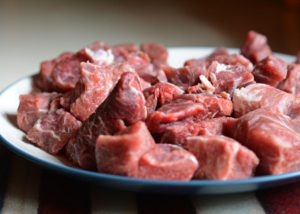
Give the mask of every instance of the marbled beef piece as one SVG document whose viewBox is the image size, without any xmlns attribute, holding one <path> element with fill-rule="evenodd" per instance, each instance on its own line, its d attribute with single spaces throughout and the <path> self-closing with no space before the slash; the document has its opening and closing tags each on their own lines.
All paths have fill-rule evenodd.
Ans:
<svg viewBox="0 0 300 214">
<path fill-rule="evenodd" d="M 42 90 L 43 91 L 51 91 L 55 90 L 53 83 L 52 73 L 55 66 L 60 62 L 70 58 L 75 54 L 71 52 L 64 52 L 57 57 L 52 60 L 47 61 L 43 61 L 40 65 L 40 70 L 35 82 L 38 88 Z"/>
<path fill-rule="evenodd" d="M 280 82 L 286 78 L 287 74 L 287 64 L 282 60 L 281 59 L 274 56 L 269 56 L 264 59 L 258 63 L 253 71 L 253 73 L 256 82 L 261 83 L 267 84 L 271 86 L 276 87 Z"/>
<path fill-rule="evenodd" d="M 155 180 L 177 180 L 186 181 L 191 180 L 195 172 L 199 165 L 197 160 L 194 155 L 180 147 L 174 145 L 166 144 L 157 144 L 154 148 L 145 153 L 139 160 L 138 174 L 137 176 L 138 178 Z"/>
<path fill-rule="evenodd" d="M 124 71 L 124 67 L 120 64 L 115 64 L 108 66 L 100 66 L 95 64 L 87 63 L 81 63 L 81 75 L 79 80 L 76 86 L 72 91 L 65 94 L 61 99 L 61 103 L 64 108 L 69 111 L 77 118 L 82 121 L 86 120 L 90 115 L 94 113 L 98 106 L 102 104 L 109 94 L 113 89 L 119 79 L 121 75 Z"/>
<path fill-rule="evenodd" d="M 240 89 L 235 90 L 233 94 L 233 105 L 235 116 L 239 117 L 249 112 L 259 108 L 272 107 L 271 111 L 277 111 L 286 115 L 290 110 L 294 100 L 294 96 L 278 89 L 265 84 L 256 83 Z"/>
<path fill-rule="evenodd" d="M 163 46 L 159 44 L 155 43 L 142 43 L 140 49 L 141 47 L 141 51 L 145 52 L 150 57 L 151 63 L 157 66 L 161 65 L 165 65 L 167 64 L 168 56 L 168 50 Z"/>
<path fill-rule="evenodd" d="M 67 146 L 67 155 L 72 159 L 74 163 L 85 169 L 96 169 L 95 154 L 95 146 L 96 140 L 99 135 L 113 135 L 123 130 L 128 125 L 136 123 L 137 121 L 144 120 L 147 114 L 145 104 L 145 100 L 142 92 L 137 74 L 133 72 L 124 72 L 122 75 L 117 85 L 104 103 L 97 108 L 96 112 L 92 115 L 84 122 L 75 139 L 72 139 Z"/>
<path fill-rule="evenodd" d="M 277 88 L 292 94 L 296 96 L 299 95 L 300 95 L 300 64 L 292 64 L 288 65 L 287 77 L 279 84 Z"/>
<path fill-rule="evenodd" d="M 17 112 L 17 123 L 20 129 L 21 129 L 26 132 L 30 130 L 33 126 L 36 121 L 41 117 L 47 114 L 49 110 L 51 101 L 60 95 L 59 94 L 54 92 L 52 93 L 37 93 L 33 94 L 21 95 L 19 98 L 20 101 L 19 106 Z"/>
<path fill-rule="evenodd" d="M 300 168 L 300 136 L 297 126 L 291 118 L 280 113 L 271 111 L 270 108 L 262 108 L 248 113 L 238 119 L 234 127 L 232 128 L 233 132 L 232 137 L 237 140 L 245 146 L 254 151 L 260 160 L 259 169 L 261 173 L 268 174 L 279 174 L 299 170 Z"/>
<path fill-rule="evenodd" d="M 192 118 L 196 120 L 202 120 L 220 116 L 227 116 L 231 115 L 233 107 L 231 100 L 224 99 L 215 95 L 201 94 L 186 94 L 178 97 L 179 98 L 174 100 L 170 103 L 166 104 L 161 107 L 156 111 L 149 115 L 147 119 L 147 125 L 151 133 L 160 133 L 162 124 L 169 123 L 181 120 L 188 118 Z"/>
<path fill-rule="evenodd" d="M 189 137 L 187 140 L 187 144 L 186 149 L 190 152 L 195 155 L 199 162 L 199 166 L 194 176 L 195 179 L 210 179 L 219 180 L 242 179 L 252 177 L 257 166 L 259 161 L 256 155 L 250 150 L 240 144 L 236 141 L 230 138 L 220 135 L 215 136 L 203 136 Z"/>
<path fill-rule="evenodd" d="M 241 53 L 246 57 L 251 60 L 254 64 L 256 64 L 260 61 L 269 56 L 273 54 L 272 53 L 271 49 L 268 44 L 266 36 L 265 36 L 254 31 L 249 31 L 246 37 L 246 39 L 242 47 L 241 48 Z"/>
<path fill-rule="evenodd" d="M 140 121 L 114 135 L 100 135 L 98 136 L 95 148 L 95 152 L 97 167 L 98 171 L 100 172 L 118 175 L 132 176 L 136 177 L 138 173 L 138 163 L 141 156 L 155 146 L 155 142 L 147 128 L 144 122 Z"/>
<path fill-rule="evenodd" d="M 150 87 L 143 91 L 145 97 L 147 110 L 148 115 L 153 112 L 159 107 L 160 107 L 165 104 L 170 102 L 174 99 L 180 95 L 181 95 L 185 92 L 182 89 L 177 86 L 173 84 L 169 83 L 165 82 L 167 83 L 158 83 Z"/>
<path fill-rule="evenodd" d="M 34 125 L 29 131 L 26 137 L 30 142 L 48 152 L 52 154 L 56 154 L 62 150 L 72 136 L 74 136 L 80 127 L 82 123 L 79 121 L 69 113 L 61 109 L 58 110 L 50 113 L 38 119 Z"/>
</svg>

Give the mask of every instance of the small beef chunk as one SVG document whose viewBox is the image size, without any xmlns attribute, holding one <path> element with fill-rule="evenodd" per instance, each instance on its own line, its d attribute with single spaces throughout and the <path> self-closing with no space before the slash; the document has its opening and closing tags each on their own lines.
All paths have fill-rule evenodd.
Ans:
<svg viewBox="0 0 300 214">
<path fill-rule="evenodd" d="M 65 52 L 60 55 L 52 60 L 47 61 L 43 61 L 40 65 L 40 70 L 35 82 L 38 88 L 39 88 L 43 91 L 51 91 L 55 90 L 53 83 L 52 73 L 55 66 L 60 62 L 70 58 L 75 54 L 71 52 Z"/>
<path fill-rule="evenodd" d="M 258 84 L 253 84 L 243 88 L 235 90 L 233 96 L 233 104 L 235 116 L 239 117 L 249 112 L 259 108 L 268 107 L 272 107 L 272 111 L 278 111 L 285 114 L 289 112 L 294 99 L 294 96 L 290 94 L 268 85 L 257 83 Z"/>
<path fill-rule="evenodd" d="M 291 118 L 280 113 L 270 111 L 270 108 L 266 108 L 262 109 L 258 109 L 247 114 L 238 119 L 233 129 L 232 137 L 239 141 L 245 146 L 254 151 L 260 160 L 260 163 L 258 168 L 260 173 L 267 174 L 279 174 L 293 171 L 300 170 L 300 136 Z"/>
<path fill-rule="evenodd" d="M 55 93 L 38 93 L 34 94 L 22 95 L 19 97 L 20 101 L 19 106 L 17 112 L 17 123 L 19 128 L 26 132 L 30 130 L 38 119 L 48 113 L 50 104 L 52 100 L 56 98 L 58 94 L 54 92 Z"/>
<path fill-rule="evenodd" d="M 166 104 L 161 107 L 156 111 L 149 115 L 147 119 L 147 123 L 149 130 L 153 133 L 161 133 L 161 127 L 164 123 L 168 123 L 189 118 L 193 118 L 197 120 L 202 120 L 211 118 L 219 116 L 227 116 L 231 115 L 233 107 L 231 100 L 224 99 L 219 97 L 215 95 L 201 94 L 186 94 L 178 97 L 178 99 L 174 100 L 170 103 Z"/>
<path fill-rule="evenodd" d="M 75 135 L 82 123 L 79 121 L 69 113 L 63 110 L 64 109 L 60 109 L 55 112 L 50 113 L 44 116 L 37 120 L 34 126 L 29 131 L 26 137 L 30 142 L 48 152 L 52 154 L 56 154 L 63 149 L 63 148 L 71 138 L 71 137 Z"/>
<path fill-rule="evenodd" d="M 115 62 L 123 62 L 127 59 L 129 54 L 138 52 L 139 51 L 139 47 L 135 44 L 131 43 L 126 43 L 128 44 L 122 44 L 114 45 L 112 48 L 112 54 L 113 52 Z"/>
<path fill-rule="evenodd" d="M 75 117 L 82 121 L 86 120 L 90 115 L 94 113 L 98 106 L 102 104 L 114 87 L 119 79 L 123 70 L 122 66 L 116 65 L 107 66 L 105 67 L 96 65 L 96 64 L 85 63 L 81 63 L 81 75 L 79 81 L 76 86 L 74 90 L 68 93 L 61 99 L 61 103 L 65 109 L 70 111 Z"/>
<path fill-rule="evenodd" d="M 191 180 L 195 172 L 198 167 L 198 162 L 194 155 L 180 147 L 174 145 L 166 144 L 157 144 L 154 148 L 147 152 L 140 158 L 139 163 L 138 174 L 137 178 L 156 180 L 177 180 L 186 181 Z"/>
<path fill-rule="evenodd" d="M 181 95 L 185 92 L 182 89 L 173 84 L 169 83 L 165 82 L 167 83 L 158 83 L 151 87 L 143 91 L 146 100 L 147 112 L 149 114 L 153 112 L 159 107 L 160 107 L 165 104 L 170 102 L 174 99 L 180 95 Z"/>
<path fill-rule="evenodd" d="M 87 58 L 86 62 L 90 62 L 101 66 L 105 66 L 109 65 L 114 62 L 114 56 L 111 49 L 110 49 L 109 45 L 103 42 L 102 42 L 97 41 L 93 43 L 82 49 L 78 52 L 78 55 L 82 56 L 85 58 Z"/>
<path fill-rule="evenodd" d="M 194 154 L 198 160 L 199 166 L 193 178 L 200 179 L 228 180 L 233 179 L 242 179 L 252 177 L 257 166 L 259 161 L 256 155 L 250 150 L 240 144 L 236 141 L 230 138 L 220 135 L 218 136 L 203 136 L 189 137 L 187 140 L 187 145 L 186 149 L 190 152 Z"/>
<path fill-rule="evenodd" d="M 260 61 L 269 56 L 273 54 L 272 53 L 271 49 L 268 44 L 266 36 L 265 36 L 254 31 L 249 31 L 246 38 L 245 42 L 242 47 L 241 49 L 241 53 L 246 57 L 251 60 L 254 64 L 256 64 Z"/>
<path fill-rule="evenodd" d="M 137 176 L 138 172 L 138 163 L 141 156 L 149 150 L 155 146 L 155 142 L 147 128 L 144 122 L 138 122 L 123 130 L 119 133 L 115 135 L 99 135 L 96 142 L 95 151 L 97 167 L 98 171 L 100 172 L 118 175 L 131 176 Z"/>
<path fill-rule="evenodd" d="M 287 74 L 287 64 L 282 60 L 274 56 L 268 56 L 268 57 L 258 63 L 253 71 L 253 73 L 256 82 L 261 83 L 268 84 L 268 85 L 276 87 L 280 82 L 286 78 Z"/>
<path fill-rule="evenodd" d="M 168 53 L 167 49 L 163 46 L 159 44 L 155 43 L 145 43 L 141 44 L 141 51 L 145 52 L 150 57 L 151 63 L 153 63 L 155 65 L 163 65 L 167 64 L 168 57 Z"/>
<path fill-rule="evenodd" d="M 300 65 L 298 64 L 290 64 L 288 67 L 287 77 L 278 85 L 278 88 L 282 90 L 297 96 L 298 95 L 300 95 Z"/>
<path fill-rule="evenodd" d="M 185 147 L 187 137 L 201 135 L 219 135 L 223 134 L 223 131 L 228 121 L 233 119 L 234 118 L 226 117 L 218 117 L 220 118 L 216 118 L 200 121 L 196 121 L 189 119 L 172 123 L 166 124 L 167 125 L 161 127 L 163 131 L 162 130 L 162 135 L 160 139 L 160 143 L 165 143 L 178 145 L 184 147 Z"/>
<path fill-rule="evenodd" d="M 95 154 L 95 146 L 96 140 L 99 135 L 113 135 L 126 128 L 126 125 L 130 125 L 146 118 L 146 113 L 145 100 L 142 92 L 137 74 L 132 72 L 126 72 L 122 74 L 121 78 L 116 86 L 105 102 L 98 107 L 95 113 L 90 116 L 83 124 L 75 138 L 70 141 L 66 149 L 67 155 L 72 159 L 74 163 L 85 169 L 96 169 Z"/>
</svg>

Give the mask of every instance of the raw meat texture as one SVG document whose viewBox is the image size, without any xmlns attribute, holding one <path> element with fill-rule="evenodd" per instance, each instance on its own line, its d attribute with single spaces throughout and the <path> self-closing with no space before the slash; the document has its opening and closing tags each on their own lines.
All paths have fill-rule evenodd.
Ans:
<svg viewBox="0 0 300 214">
<path fill-rule="evenodd" d="M 65 109 L 69 110 L 75 117 L 84 122 L 90 115 L 94 113 L 98 106 L 101 105 L 108 96 L 124 71 L 124 68 L 120 65 L 116 64 L 109 66 L 103 67 L 95 64 L 85 63 L 81 63 L 81 74 L 80 79 L 75 88 L 75 89 L 68 93 L 61 99 L 61 103 Z"/>
<path fill-rule="evenodd" d="M 182 89 L 177 86 L 173 84 L 169 83 L 165 82 L 167 83 L 158 83 L 151 87 L 150 87 L 143 91 L 145 98 L 146 102 L 147 112 L 149 114 L 153 112 L 159 107 L 160 107 L 165 104 L 170 102 L 174 99 L 180 95 L 181 95 L 185 92 Z"/>
<path fill-rule="evenodd" d="M 164 144 L 157 144 L 154 148 L 147 152 L 141 157 L 139 161 L 138 174 L 137 178 L 156 180 L 175 180 L 188 181 L 193 177 L 194 173 L 198 167 L 198 162 L 194 155 L 180 147 L 174 145 Z"/>
<path fill-rule="evenodd" d="M 80 127 L 82 123 L 79 121 L 69 113 L 63 110 L 64 109 L 60 109 L 55 112 L 50 113 L 41 117 L 29 131 L 26 137 L 30 142 L 36 145 L 46 151 L 52 154 L 56 154 L 61 151 L 66 144 L 72 136 L 74 136 Z"/>
<path fill-rule="evenodd" d="M 253 74 L 255 78 L 255 81 L 259 83 L 263 83 L 276 87 L 280 82 L 286 78 L 287 74 L 287 64 L 282 60 L 274 56 L 268 56 L 268 57 L 258 63 L 253 71 Z"/>
<path fill-rule="evenodd" d="M 149 150 L 155 146 L 155 142 L 147 128 L 144 122 L 137 122 L 114 136 L 110 135 L 100 135 L 97 139 L 95 151 L 97 167 L 98 171 L 101 172 L 118 175 L 133 176 L 137 176 L 138 172 L 138 163 L 141 156 Z"/>
<path fill-rule="evenodd" d="M 300 168 L 300 135 L 297 129 L 296 123 L 289 117 L 277 112 L 270 111 L 270 108 L 265 108 L 263 109 L 258 109 L 247 114 L 238 119 L 232 130 L 234 130 L 232 136 L 234 138 L 253 151 L 254 151 L 260 160 L 260 163 L 258 168 L 260 173 L 267 174 L 279 174 L 299 170 Z"/>
<path fill-rule="evenodd" d="M 140 79 L 140 83 L 142 90 L 144 90 L 151 87 L 152 86 L 151 83 L 148 82 L 141 78 Z"/>
<path fill-rule="evenodd" d="M 123 130 L 126 126 L 145 119 L 147 114 L 145 104 L 145 100 L 142 92 L 137 74 L 132 72 L 124 72 L 122 75 L 117 85 L 103 104 L 99 106 L 95 113 L 88 118 L 83 124 L 76 137 L 69 142 L 66 150 L 68 156 L 72 159 L 74 163 L 85 169 L 96 169 L 95 154 L 95 146 L 96 140 L 99 135 L 113 135 Z"/>
<path fill-rule="evenodd" d="M 268 44 L 266 36 L 265 36 L 254 31 L 249 31 L 247 35 L 246 39 L 241 49 L 241 53 L 255 64 L 267 57 L 271 55 L 272 55 L 272 53 L 271 49 Z"/>
<path fill-rule="evenodd" d="M 117 62 L 121 62 L 125 61 L 128 57 L 129 54 L 134 53 L 139 51 L 139 47 L 135 44 L 130 43 L 126 44 L 122 44 L 116 45 L 112 47 L 112 52 L 115 58 L 116 63 Z"/>
<path fill-rule="evenodd" d="M 230 138 L 220 135 L 218 136 L 205 136 L 189 137 L 187 140 L 187 145 L 186 149 L 195 155 L 199 162 L 199 166 L 194 176 L 195 179 L 210 179 L 219 180 L 242 179 L 252 177 L 257 166 L 259 161 L 256 155 L 250 150 L 240 144 L 236 141 Z"/>
<path fill-rule="evenodd" d="M 233 118 L 225 117 L 218 117 L 220 118 L 216 118 L 200 121 L 196 121 L 189 119 L 172 123 L 170 123 L 166 125 L 160 127 L 163 129 L 161 138 L 160 139 L 160 143 L 176 144 L 177 145 L 184 147 L 186 146 L 186 141 L 187 137 L 201 135 L 219 135 L 223 134 L 223 130 L 227 127 L 225 127 L 229 120 L 233 120 Z"/>
<path fill-rule="evenodd" d="M 168 54 L 168 53 L 167 49 L 163 46 L 159 44 L 155 43 L 145 43 L 141 44 L 141 51 L 145 52 L 150 57 L 151 63 L 153 63 L 155 65 L 163 65 L 167 64 Z"/>
<path fill-rule="evenodd" d="M 53 81 L 52 74 L 53 70 L 56 65 L 57 64 L 62 61 L 70 58 L 75 54 L 71 52 L 64 52 L 57 57 L 52 60 L 47 61 L 43 61 L 40 65 L 40 70 L 38 75 L 36 79 L 36 83 L 37 87 L 41 89 L 43 91 L 51 91 L 55 90 L 55 89 L 53 85 Z"/>
<path fill-rule="evenodd" d="M 292 105 L 291 110 L 288 115 L 292 118 L 295 119 L 299 120 L 300 122 L 300 96 L 296 97 Z M 299 132 L 300 134 L 300 131 Z"/>
<path fill-rule="evenodd" d="M 235 90 L 233 94 L 233 105 L 235 116 L 239 117 L 249 112 L 259 108 L 272 107 L 272 111 L 277 111 L 281 113 L 286 114 L 289 112 L 294 99 L 294 96 L 290 94 L 265 84 L 256 83 L 258 84 L 253 84 L 243 88 Z"/>
<path fill-rule="evenodd" d="M 166 104 L 161 107 L 156 111 L 149 115 L 147 119 L 147 123 L 149 130 L 153 133 L 159 133 L 162 131 L 161 126 L 165 123 L 175 122 L 176 121 L 185 119 L 190 117 L 196 120 L 202 120 L 220 116 L 227 116 L 231 115 L 233 107 L 231 100 L 224 99 L 219 97 L 215 95 L 201 94 L 186 94 L 178 97 L 178 99 L 174 100 L 170 103 Z"/>
<path fill-rule="evenodd" d="M 58 94 L 54 92 L 55 93 L 41 93 L 22 95 L 19 98 L 20 101 L 19 106 L 17 112 L 17 123 L 19 128 L 26 132 L 30 130 L 33 126 L 36 121 L 41 117 L 47 114 L 49 110 L 50 104 L 52 100 L 59 96 Z"/>
<path fill-rule="evenodd" d="M 287 77 L 278 85 L 278 88 L 282 90 L 297 96 L 298 95 L 300 95 L 300 64 L 292 64 L 288 65 Z"/>
</svg>

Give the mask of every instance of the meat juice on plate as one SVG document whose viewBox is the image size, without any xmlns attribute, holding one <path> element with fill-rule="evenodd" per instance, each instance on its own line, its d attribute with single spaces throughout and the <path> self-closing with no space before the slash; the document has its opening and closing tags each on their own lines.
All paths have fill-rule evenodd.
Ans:
<svg viewBox="0 0 300 214">
<path fill-rule="evenodd" d="M 188 181 L 192 179 L 199 180 L 206 179 L 221 180 L 244 179 L 259 175 L 273 175 L 300 170 L 300 131 L 298 127 L 300 115 L 300 89 L 299 85 L 300 61 L 299 54 L 294 63 L 288 63 L 273 54 L 265 36 L 254 31 L 249 31 L 239 53 L 231 54 L 224 48 L 217 49 L 207 56 L 187 60 L 181 67 L 175 68 L 168 64 L 168 51 L 164 46 L 154 43 L 109 45 L 103 42 L 96 42 L 75 52 L 66 52 L 53 59 L 41 63 L 40 70 L 35 82 L 40 91 L 21 96 L 17 116 L 18 125 L 26 134 L 26 138 L 33 144 L 54 155 L 65 155 L 77 167 L 98 172 L 144 179 Z"/>
</svg>

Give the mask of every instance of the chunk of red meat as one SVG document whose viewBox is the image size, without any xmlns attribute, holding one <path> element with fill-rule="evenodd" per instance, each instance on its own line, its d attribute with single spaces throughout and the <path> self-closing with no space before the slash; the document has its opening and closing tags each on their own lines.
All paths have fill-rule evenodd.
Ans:
<svg viewBox="0 0 300 214">
<path fill-rule="evenodd" d="M 268 57 L 258 63 L 253 71 L 253 74 L 255 78 L 256 82 L 268 84 L 268 85 L 276 87 L 280 82 L 286 78 L 287 74 L 287 64 L 282 60 L 274 56 L 268 56 Z"/>
<path fill-rule="evenodd" d="M 240 144 L 236 141 L 230 138 L 220 135 L 218 136 L 203 136 L 191 137 L 187 139 L 187 150 L 195 155 L 199 162 L 199 167 L 195 173 L 194 178 L 199 179 L 207 179 L 222 180 L 239 179 L 248 178 L 253 176 L 255 169 L 259 162 L 257 156 L 250 150 Z"/>
<path fill-rule="evenodd" d="M 174 145 L 164 144 L 157 144 L 154 148 L 147 152 L 140 158 L 139 163 L 138 174 L 138 178 L 148 179 L 155 180 L 177 180 L 188 181 L 193 177 L 194 173 L 198 167 L 198 162 L 194 155 L 180 147 Z"/>
<path fill-rule="evenodd" d="M 290 111 L 288 115 L 292 118 L 295 119 L 299 120 L 300 118 L 300 98 L 299 96 L 297 97 L 296 98 L 293 103 Z"/>
<path fill-rule="evenodd" d="M 168 103 L 180 95 L 184 93 L 184 91 L 180 88 L 173 84 L 169 83 L 158 83 L 151 87 L 150 87 L 143 91 L 146 101 L 147 113 L 149 114 L 153 112 L 159 107 L 160 107 L 166 103 Z"/>
<path fill-rule="evenodd" d="M 235 116 L 238 117 L 256 109 L 261 108 L 268 107 L 272 107 L 272 111 L 277 111 L 285 114 L 289 112 L 294 99 L 294 96 L 271 86 L 263 84 L 257 83 L 258 84 L 253 84 L 243 88 L 235 90 L 233 94 L 233 105 Z"/>
<path fill-rule="evenodd" d="M 142 44 L 141 45 L 141 51 L 145 52 L 150 57 L 151 61 L 154 65 L 163 65 L 167 64 L 168 54 L 168 53 L 167 49 L 163 46 L 159 44 L 155 43 L 144 43 Z"/>
<path fill-rule="evenodd" d="M 172 123 L 167 124 L 163 126 L 161 126 L 162 132 L 162 136 L 160 139 L 160 143 L 165 143 L 174 144 L 185 147 L 186 143 L 187 137 L 201 135 L 219 135 L 223 134 L 223 130 L 227 124 L 228 120 L 232 120 L 234 118 L 224 117 L 218 117 L 220 118 L 216 118 L 200 121 L 196 121 L 189 119 Z"/>
<path fill-rule="evenodd" d="M 43 91 L 51 91 L 55 90 L 53 83 L 52 73 L 54 68 L 59 62 L 63 61 L 72 57 L 74 53 L 70 52 L 65 52 L 60 55 L 52 60 L 47 61 L 43 61 L 40 65 L 40 70 L 35 82 L 38 88 L 39 88 Z"/>
<path fill-rule="evenodd" d="M 138 172 L 138 163 L 141 156 L 149 150 L 155 146 L 155 142 L 148 130 L 144 122 L 137 122 L 114 136 L 110 135 L 100 135 L 97 139 L 95 150 L 96 159 L 97 167 L 98 171 L 101 172 L 118 175 L 133 176 L 137 176 Z"/>
<path fill-rule="evenodd" d="M 60 109 L 55 112 L 50 113 L 40 118 L 29 131 L 26 137 L 30 142 L 48 152 L 52 154 L 56 154 L 63 149 L 63 148 L 72 136 L 74 136 L 80 127 L 82 123 L 79 121 L 69 113 L 61 109 Z"/>
<path fill-rule="evenodd" d="M 279 174 L 299 170 L 300 168 L 300 135 L 290 117 L 284 115 L 278 112 L 270 111 L 270 108 L 264 108 L 262 109 L 258 109 L 247 114 L 238 119 L 232 130 L 234 130 L 232 136 L 244 145 L 256 153 L 256 154 L 260 160 L 259 169 L 261 173 L 268 174 Z"/>
<path fill-rule="evenodd" d="M 268 44 L 266 36 L 265 36 L 254 31 L 249 31 L 247 35 L 246 39 L 241 49 L 241 53 L 255 64 L 267 57 L 271 55 L 272 55 L 272 53 L 271 49 Z"/>
<path fill-rule="evenodd" d="M 57 97 L 59 95 L 56 93 L 35 93 L 37 94 L 32 94 L 22 95 L 19 97 L 20 101 L 19 106 L 17 112 L 17 123 L 20 129 L 21 129 L 26 132 L 30 130 L 38 119 L 48 113 L 51 101 Z"/>
<path fill-rule="evenodd" d="M 127 59 L 129 54 L 138 52 L 139 51 L 139 47 L 135 44 L 129 43 L 127 44 L 122 44 L 116 45 L 112 47 L 112 52 L 115 58 L 115 61 L 118 62 L 123 62 Z"/>
<path fill-rule="evenodd" d="M 112 135 L 124 129 L 128 123 L 128 126 L 146 118 L 146 113 L 145 100 L 142 92 L 137 74 L 130 72 L 124 72 L 122 75 L 117 85 L 104 103 L 97 108 L 96 112 L 85 121 L 74 140 L 70 141 L 66 150 L 68 156 L 72 159 L 74 163 L 85 169 L 96 169 L 95 155 L 95 146 L 96 140 L 99 135 Z"/>
<path fill-rule="evenodd" d="M 212 56 L 209 58 L 209 62 L 217 61 L 220 64 L 234 66 L 236 66 L 244 68 L 245 71 L 249 71 L 250 72 L 252 71 L 254 67 L 251 61 L 250 61 L 246 58 L 243 56 L 239 54 L 225 54 L 221 55 L 218 55 Z M 219 69 L 220 71 L 220 68 Z"/>
<path fill-rule="evenodd" d="M 300 65 L 296 64 L 290 64 L 288 67 L 287 76 L 278 86 L 278 88 L 282 90 L 297 96 L 298 95 L 300 95 Z"/>
<path fill-rule="evenodd" d="M 170 103 L 166 104 L 161 107 L 156 111 L 149 115 L 147 119 L 147 125 L 151 132 L 156 133 L 161 132 L 161 124 L 173 122 L 184 119 L 189 118 L 193 118 L 197 120 L 202 120 L 219 116 L 227 116 L 231 114 L 233 108 L 231 100 L 229 100 L 212 95 L 202 94 L 187 94 L 180 96 L 175 100 Z"/>
<path fill-rule="evenodd" d="M 140 79 L 140 83 L 142 90 L 144 90 L 151 87 L 152 86 L 151 83 L 148 82 L 141 78 Z"/>
<path fill-rule="evenodd" d="M 61 100 L 62 105 L 68 110 L 77 118 L 82 121 L 86 120 L 90 115 L 94 113 L 98 106 L 101 105 L 108 96 L 124 71 L 124 68 L 120 65 L 116 64 L 109 66 L 103 67 L 95 64 L 85 63 L 81 63 L 81 77 L 74 90 L 66 94 Z"/>
</svg>

